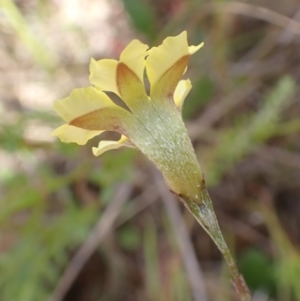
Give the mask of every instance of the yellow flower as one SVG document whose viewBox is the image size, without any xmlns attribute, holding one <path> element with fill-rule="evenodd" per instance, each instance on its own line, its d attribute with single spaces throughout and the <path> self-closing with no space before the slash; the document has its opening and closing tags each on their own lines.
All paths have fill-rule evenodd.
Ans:
<svg viewBox="0 0 300 301">
<path fill-rule="evenodd" d="M 185 31 L 177 36 L 166 38 L 160 46 L 151 48 L 137 40 L 133 40 L 122 52 L 119 60 L 105 59 L 97 61 L 91 59 L 90 70 L 90 81 L 93 87 L 75 89 L 68 97 L 54 102 L 54 108 L 66 123 L 55 130 L 52 134 L 58 137 L 64 142 L 75 142 L 79 144 L 85 144 L 88 140 L 105 131 L 118 131 L 121 135 L 120 141 L 101 141 L 97 147 L 93 147 L 94 156 L 98 156 L 109 150 L 126 146 L 137 148 L 147 156 L 162 173 L 170 189 L 179 196 L 189 210 L 212 238 L 224 256 L 231 270 L 235 287 L 244 301 L 250 301 L 251 298 L 243 279 L 239 274 L 231 255 L 221 233 L 208 192 L 205 187 L 205 182 L 181 116 L 181 110 L 184 100 L 191 88 L 191 82 L 187 80 L 180 80 L 186 69 L 190 56 L 202 47 L 203 43 L 197 46 L 188 46 L 187 39 L 187 34 Z M 104 92 L 114 92 L 123 100 L 127 108 L 116 105 Z M 150 92 L 148 97 L 144 85 L 144 72 L 145 68 L 150 85 Z"/>
<path fill-rule="evenodd" d="M 190 80 L 180 80 L 187 67 L 190 56 L 202 47 L 203 43 L 197 46 L 188 46 L 187 35 L 185 31 L 177 36 L 166 38 L 160 46 L 151 48 L 137 40 L 133 40 L 121 53 L 119 61 L 111 59 L 91 60 L 90 67 L 90 82 L 94 87 L 76 89 L 66 98 L 55 102 L 54 107 L 57 112 L 67 123 L 55 130 L 52 134 L 60 138 L 62 142 L 75 142 L 82 145 L 95 136 L 100 134 L 104 131 L 117 131 L 122 135 L 120 141 L 101 141 L 97 147 L 93 147 L 94 156 L 98 156 L 109 150 L 125 146 L 138 148 L 152 161 L 162 173 L 171 190 L 179 195 L 190 196 L 200 198 L 199 191 L 202 181 L 202 175 L 193 149 L 181 116 L 181 110 L 184 100 L 191 88 Z M 124 101 L 128 109 L 118 106 L 102 91 L 113 92 Z M 148 97 L 144 85 L 144 72 L 145 68 L 150 85 L 150 92 Z"/>
</svg>

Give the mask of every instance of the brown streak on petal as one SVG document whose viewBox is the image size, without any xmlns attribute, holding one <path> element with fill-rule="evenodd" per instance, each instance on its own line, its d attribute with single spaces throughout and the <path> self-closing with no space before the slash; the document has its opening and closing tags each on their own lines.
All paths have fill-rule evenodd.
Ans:
<svg viewBox="0 0 300 301">
<path fill-rule="evenodd" d="M 162 94 L 170 98 L 172 98 L 176 87 L 183 74 L 189 60 L 190 56 L 191 55 L 186 55 L 181 58 L 168 69 L 160 78 L 155 84 L 152 91 L 151 92 L 155 94 Z"/>
<path fill-rule="evenodd" d="M 144 87 L 144 85 L 139 78 L 136 73 L 131 70 L 127 65 L 121 62 L 120 62 L 117 67 L 116 77 L 116 81 L 120 96 L 130 109 L 133 109 L 133 105 L 134 107 L 137 99 L 141 100 L 143 99 L 147 99 L 147 96 Z"/>
<path fill-rule="evenodd" d="M 102 109 L 99 109 L 76 118 L 69 122 L 69 124 L 83 129 L 90 130 L 107 130 L 116 131 L 120 132 L 120 127 L 118 124 L 118 119 L 114 114 L 110 113 L 110 110 L 106 108 Z"/>
<path fill-rule="evenodd" d="M 180 69 L 181 71 L 182 69 L 182 73 L 183 73 L 188 62 L 190 57 L 190 55 L 186 55 L 181 58 L 166 71 L 161 77 L 161 78 L 165 76 L 170 70 L 171 72 L 171 69 L 176 69 L 174 68 L 178 69 L 178 73 Z"/>
<path fill-rule="evenodd" d="M 122 79 L 123 80 L 127 77 L 135 77 L 133 78 L 137 81 L 140 81 L 137 75 L 125 64 L 121 62 L 120 62 L 117 67 L 117 73 L 116 71 L 117 77 L 116 79 L 118 88 L 121 87 L 122 83 Z M 119 92 L 121 92 L 120 90 L 119 88 Z"/>
</svg>

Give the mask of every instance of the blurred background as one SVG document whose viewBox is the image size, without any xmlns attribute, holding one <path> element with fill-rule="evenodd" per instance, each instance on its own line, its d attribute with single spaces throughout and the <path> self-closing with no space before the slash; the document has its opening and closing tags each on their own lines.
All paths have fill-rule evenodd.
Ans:
<svg viewBox="0 0 300 301">
<path fill-rule="evenodd" d="M 205 41 L 205 47 L 191 58 L 186 76 L 192 80 L 193 88 L 185 102 L 183 115 L 200 163 L 203 169 L 221 228 L 256 301 L 276 300 L 285 301 L 300 300 L 300 104 L 299 100 L 300 60 L 300 6 L 297 0 L 230 1 L 180 0 L 0 0 L 0 301 L 103 301 L 107 300 L 214 301 L 237 300 L 229 278 L 229 273 L 217 248 L 195 220 L 169 192 L 160 175 L 146 158 L 137 151 L 126 149 L 106 153 L 98 158 L 93 157 L 91 147 L 98 144 L 100 137 L 96 137 L 84 147 L 62 143 L 50 136 L 51 131 L 63 123 L 52 109 L 53 101 L 67 96 L 75 88 L 88 86 L 89 58 L 117 58 L 124 47 L 135 37 L 152 46 L 160 44 L 165 37 L 187 30 L 190 45 Z M 116 138 L 114 134 L 106 133 L 101 139 Z"/>
</svg>

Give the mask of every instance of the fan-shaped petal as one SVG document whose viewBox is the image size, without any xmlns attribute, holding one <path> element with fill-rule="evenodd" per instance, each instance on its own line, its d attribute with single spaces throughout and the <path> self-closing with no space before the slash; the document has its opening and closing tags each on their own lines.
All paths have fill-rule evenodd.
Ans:
<svg viewBox="0 0 300 301">
<path fill-rule="evenodd" d="M 73 90 L 69 96 L 63 99 L 55 101 L 53 106 L 55 110 L 61 117 L 61 118 L 67 122 L 69 122 L 79 117 L 94 111 L 99 110 L 105 108 L 113 108 L 117 107 L 110 99 L 106 94 L 92 87 L 86 88 L 81 88 Z"/>
<path fill-rule="evenodd" d="M 120 56 L 120 62 L 124 63 L 138 78 L 143 84 L 143 77 L 145 66 L 145 57 L 147 53 L 148 45 L 142 43 L 138 40 L 133 40 L 123 51 Z"/>
<path fill-rule="evenodd" d="M 146 97 L 146 93 L 144 88 L 143 77 L 145 66 L 145 61 L 144 59 L 147 53 L 148 45 L 144 44 L 137 40 L 133 40 L 123 51 L 120 56 L 120 61 L 105 59 L 97 61 L 92 59 L 90 65 L 90 82 L 98 88 L 104 91 L 108 91 L 113 92 L 120 96 L 130 109 L 134 110 L 139 101 L 145 101 Z"/>
<path fill-rule="evenodd" d="M 114 104 L 105 93 L 92 87 L 76 89 L 67 97 L 54 103 L 54 107 L 56 111 L 68 124 L 60 127 L 52 133 L 65 142 L 75 142 L 79 144 L 85 144 L 90 139 L 106 130 L 112 131 L 116 131 L 122 134 L 126 132 L 135 121 L 135 117 L 128 111 Z"/>
<path fill-rule="evenodd" d="M 117 60 L 109 59 L 102 59 L 98 61 L 91 59 L 90 66 L 90 74 L 89 79 L 90 83 L 94 85 L 98 88 L 103 91 L 108 91 L 113 92 L 119 96 L 120 96 L 119 90 L 118 90 L 116 78 L 118 62 Z"/>
<path fill-rule="evenodd" d="M 151 86 L 151 95 L 154 99 L 157 96 L 171 96 L 173 93 L 182 75 L 185 71 L 190 55 L 194 53 L 202 47 L 203 43 L 197 46 L 188 46 L 186 30 L 177 36 L 166 38 L 160 46 L 151 48 L 148 52 L 150 54 L 146 60 L 146 70 Z"/>
</svg>

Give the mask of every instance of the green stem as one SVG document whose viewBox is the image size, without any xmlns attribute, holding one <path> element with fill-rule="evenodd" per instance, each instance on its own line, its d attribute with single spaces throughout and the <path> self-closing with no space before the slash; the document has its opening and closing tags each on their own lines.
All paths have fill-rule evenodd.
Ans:
<svg viewBox="0 0 300 301">
<path fill-rule="evenodd" d="M 199 199 L 194 200 L 190 198 L 180 195 L 179 197 L 183 200 L 184 204 L 214 241 L 217 246 L 225 259 L 230 270 L 233 284 L 239 296 L 241 301 L 251 301 L 251 296 L 248 288 L 243 277 L 239 272 L 235 262 L 225 241 L 219 226 L 213 207 L 210 197 L 205 187 L 203 187 L 201 197 L 199 202 Z"/>
</svg>

